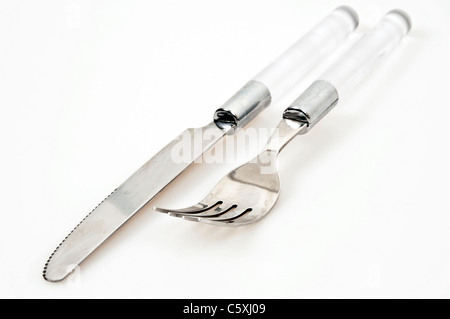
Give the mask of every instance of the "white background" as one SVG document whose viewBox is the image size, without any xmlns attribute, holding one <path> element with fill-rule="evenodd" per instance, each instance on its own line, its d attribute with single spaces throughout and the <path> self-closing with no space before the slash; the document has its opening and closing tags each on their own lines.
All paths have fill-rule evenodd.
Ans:
<svg viewBox="0 0 450 319">
<path fill-rule="evenodd" d="M 450 5 L 448 1 L 260 1 L 0 1 L 1 206 L 0 237 L 0 298 L 329 298 L 450 298 L 450 262 L 449 143 Z M 293 141 L 280 156 L 282 193 L 275 209 L 261 222 L 244 228 L 222 228 L 180 220 L 154 212 L 152 206 L 178 207 L 189 205 L 201 199 L 224 173 L 241 163 L 193 166 L 90 257 L 70 279 L 57 284 L 44 281 L 40 274 L 48 256 L 73 227 L 110 192 L 183 129 L 209 124 L 214 110 L 263 67 L 341 3 L 351 5 L 360 15 L 360 26 L 347 43 L 347 47 L 373 26 L 389 9 L 402 8 L 412 16 L 413 28 L 402 44 L 343 102 L 308 134 Z M 298 88 L 266 110 L 252 125 L 256 127 L 275 127 L 286 105 L 306 88 L 337 56 L 333 57 L 300 82 Z"/>
</svg>

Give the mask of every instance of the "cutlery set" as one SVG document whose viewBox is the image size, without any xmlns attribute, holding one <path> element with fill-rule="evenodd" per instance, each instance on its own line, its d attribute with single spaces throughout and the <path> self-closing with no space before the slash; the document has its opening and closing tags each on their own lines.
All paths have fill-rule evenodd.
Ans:
<svg viewBox="0 0 450 319">
<path fill-rule="evenodd" d="M 189 129 L 183 132 L 153 157 L 117 188 L 77 225 L 54 251 L 45 265 L 43 275 L 46 280 L 54 282 L 63 280 L 98 247 L 189 166 L 223 138 L 246 126 L 269 105 L 273 99 L 289 91 L 315 67 L 321 64 L 344 43 L 347 38 L 358 26 L 359 18 L 355 11 L 347 6 L 341 6 L 332 11 L 319 23 L 247 83 L 219 108 L 215 111 L 212 123 L 201 128 Z M 283 111 L 280 122 L 261 153 L 253 160 L 237 168 L 222 178 L 204 199 L 191 207 L 180 209 L 168 209 L 155 207 L 156 211 L 187 220 L 221 226 L 238 226 L 251 224 L 260 220 L 269 213 L 277 201 L 280 190 L 280 180 L 276 169 L 279 152 L 296 136 L 306 133 L 337 105 L 339 100 L 348 93 L 398 44 L 411 28 L 410 17 L 402 10 L 392 10 L 383 17 L 374 28 L 364 35 Z M 207 132 L 208 140 L 203 140 L 200 147 L 195 147 L 188 160 L 174 161 L 172 151 L 182 138 L 194 139 Z"/>
</svg>

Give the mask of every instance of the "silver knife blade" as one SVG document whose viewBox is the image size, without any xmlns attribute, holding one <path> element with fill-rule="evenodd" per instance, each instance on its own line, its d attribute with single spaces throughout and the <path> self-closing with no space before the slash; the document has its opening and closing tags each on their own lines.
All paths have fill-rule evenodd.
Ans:
<svg viewBox="0 0 450 319">
<path fill-rule="evenodd" d="M 162 149 L 116 189 L 81 221 L 75 228 L 61 243 L 49 258 L 44 268 L 43 275 L 46 280 L 53 282 L 61 281 L 65 278 L 99 246 L 106 240 L 185 169 L 216 143 L 229 131 L 231 127 L 221 129 L 213 122 L 204 127 L 186 130 Z M 181 144 L 190 148 L 190 154 L 184 154 L 183 158 L 175 158 L 180 154 L 173 154 Z"/>
</svg>

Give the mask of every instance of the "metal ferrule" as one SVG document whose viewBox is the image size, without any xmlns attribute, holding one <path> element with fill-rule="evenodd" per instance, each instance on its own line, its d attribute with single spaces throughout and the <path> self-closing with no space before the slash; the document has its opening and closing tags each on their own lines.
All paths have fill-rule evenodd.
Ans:
<svg viewBox="0 0 450 319">
<path fill-rule="evenodd" d="M 271 95 L 269 90 L 262 82 L 251 80 L 228 100 L 224 104 L 221 108 L 217 109 L 214 115 L 214 121 L 217 126 L 222 129 L 232 127 L 230 132 L 234 132 L 239 128 L 244 126 L 253 119 L 265 108 L 271 103 Z"/>
<path fill-rule="evenodd" d="M 283 118 L 298 121 L 298 122 L 307 123 L 309 130 L 316 124 L 337 104 L 339 97 L 337 90 L 333 85 L 326 81 L 320 80 L 316 81 L 301 94 L 283 113 Z"/>
</svg>

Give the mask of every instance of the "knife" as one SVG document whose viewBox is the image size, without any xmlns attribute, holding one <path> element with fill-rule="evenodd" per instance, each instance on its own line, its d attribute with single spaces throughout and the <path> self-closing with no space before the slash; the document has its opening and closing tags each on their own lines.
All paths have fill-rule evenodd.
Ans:
<svg viewBox="0 0 450 319">
<path fill-rule="evenodd" d="M 226 135 L 232 134 L 250 122 L 277 97 L 282 95 L 292 87 L 308 72 L 334 51 L 358 25 L 358 17 L 355 11 L 347 6 L 341 6 L 332 11 L 318 24 L 246 84 L 217 110 L 211 123 L 201 128 L 187 129 L 161 150 L 118 187 L 80 222 L 59 245 L 51 255 L 44 267 L 43 276 L 48 281 L 55 282 L 63 280 L 97 248 L 190 165 Z M 174 150 L 181 140 L 186 139 L 196 146 L 188 157 L 183 156 L 183 160 L 174 160 Z M 208 136 L 207 140 L 198 137 Z"/>
</svg>

